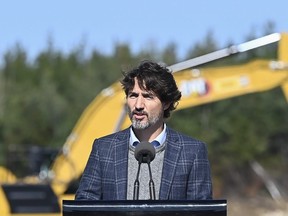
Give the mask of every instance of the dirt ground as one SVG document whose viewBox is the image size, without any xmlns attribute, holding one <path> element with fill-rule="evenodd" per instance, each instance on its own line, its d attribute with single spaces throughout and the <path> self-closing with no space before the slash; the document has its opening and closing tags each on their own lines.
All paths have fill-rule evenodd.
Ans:
<svg viewBox="0 0 288 216">
<path fill-rule="evenodd" d="M 237 197 L 228 197 L 227 200 L 227 216 L 288 216 L 288 200 L 286 200 L 276 201 L 269 197 L 246 198 L 246 199 L 241 198 Z"/>
</svg>

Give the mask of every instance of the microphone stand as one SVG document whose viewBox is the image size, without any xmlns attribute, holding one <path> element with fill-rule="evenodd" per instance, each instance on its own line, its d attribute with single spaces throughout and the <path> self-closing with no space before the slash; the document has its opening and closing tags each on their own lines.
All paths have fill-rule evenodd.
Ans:
<svg viewBox="0 0 288 216">
<path fill-rule="evenodd" d="M 142 160 L 142 156 L 140 161 L 139 159 L 138 165 L 138 169 L 136 178 L 134 184 L 133 200 L 138 200 L 139 198 L 139 185 L 140 185 L 139 181 L 139 177 Z"/>
<path fill-rule="evenodd" d="M 152 174 L 150 164 L 150 156 L 149 159 L 147 161 L 149 172 L 150 179 L 149 181 L 149 185 L 150 199 L 152 200 L 156 200 L 155 189 L 155 187 L 154 182 L 152 178 Z"/>
<path fill-rule="evenodd" d="M 155 188 L 154 183 L 152 178 L 152 174 L 151 170 L 150 163 L 154 159 L 155 155 L 155 149 L 151 143 L 144 141 L 145 142 L 140 142 L 135 149 L 134 155 L 136 159 L 137 161 L 138 159 L 138 169 L 136 178 L 134 184 L 133 200 L 138 200 L 139 198 L 139 176 L 141 163 L 147 163 L 148 165 L 150 179 L 149 182 L 149 186 L 150 198 L 151 200 L 155 200 L 156 199 L 155 192 Z"/>
</svg>

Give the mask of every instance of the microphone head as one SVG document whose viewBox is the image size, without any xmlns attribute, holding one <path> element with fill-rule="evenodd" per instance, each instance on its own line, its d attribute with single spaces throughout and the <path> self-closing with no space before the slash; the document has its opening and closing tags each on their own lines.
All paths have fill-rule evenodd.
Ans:
<svg viewBox="0 0 288 216">
<path fill-rule="evenodd" d="M 135 149 L 134 155 L 137 161 L 139 161 L 141 163 L 150 163 L 155 157 L 155 149 L 153 145 L 149 142 L 147 141 L 143 141 L 138 144 Z"/>
</svg>

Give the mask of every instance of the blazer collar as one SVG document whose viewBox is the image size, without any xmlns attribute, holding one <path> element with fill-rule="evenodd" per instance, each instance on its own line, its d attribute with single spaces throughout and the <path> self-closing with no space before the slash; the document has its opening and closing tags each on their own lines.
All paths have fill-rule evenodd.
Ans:
<svg viewBox="0 0 288 216">
<path fill-rule="evenodd" d="M 114 154 L 115 161 L 114 166 L 115 164 L 115 173 L 116 199 L 119 200 L 125 200 L 127 196 L 127 180 L 126 183 L 123 183 L 123 179 L 127 179 L 128 171 L 128 167 L 129 139 L 129 129 L 125 129 L 119 133 L 118 134 L 114 141 L 115 143 L 115 152 L 114 150 L 115 156 Z"/>
<path fill-rule="evenodd" d="M 162 173 L 162 177 L 161 181 L 159 199 L 166 200 L 170 197 L 169 196 L 172 184 L 173 179 L 175 174 L 178 158 L 179 158 L 182 145 L 179 141 L 179 137 L 176 132 L 171 129 L 167 127 L 167 140 L 164 159 Z"/>
</svg>

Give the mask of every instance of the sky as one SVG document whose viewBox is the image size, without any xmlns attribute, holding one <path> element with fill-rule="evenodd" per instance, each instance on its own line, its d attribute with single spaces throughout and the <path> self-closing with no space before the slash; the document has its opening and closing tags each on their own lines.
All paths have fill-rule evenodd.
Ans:
<svg viewBox="0 0 288 216">
<path fill-rule="evenodd" d="M 90 0 L 51 0 L 47 1 L 31 0 L 20 1 L 10 0 L 8 1 L 0 1 L 0 56 L 3 60 L 3 54 L 10 50 L 18 44 L 27 52 L 30 59 L 34 58 L 42 51 L 47 49 L 49 40 L 53 42 L 54 48 L 66 54 L 77 48 L 80 44 L 84 44 L 87 53 L 94 49 L 106 55 L 112 54 L 116 44 L 128 44 L 134 54 L 141 50 L 149 48 L 151 44 L 160 50 L 172 43 L 176 44 L 178 57 L 184 59 L 188 51 L 195 43 L 203 41 L 208 32 L 212 33 L 220 49 L 224 48 L 231 40 L 235 45 L 246 41 L 247 36 L 252 32 L 256 35 L 263 35 L 265 27 L 269 21 L 275 24 L 274 32 L 288 32 L 288 0 L 280 0 L 267 1 L 259 0 L 243 0 L 239 1 L 223 0 L 203 0 L 199 1 L 187 0 L 146 0 L 142 1 L 132 0 L 113 1 L 109 0 L 102 1 Z"/>
</svg>

